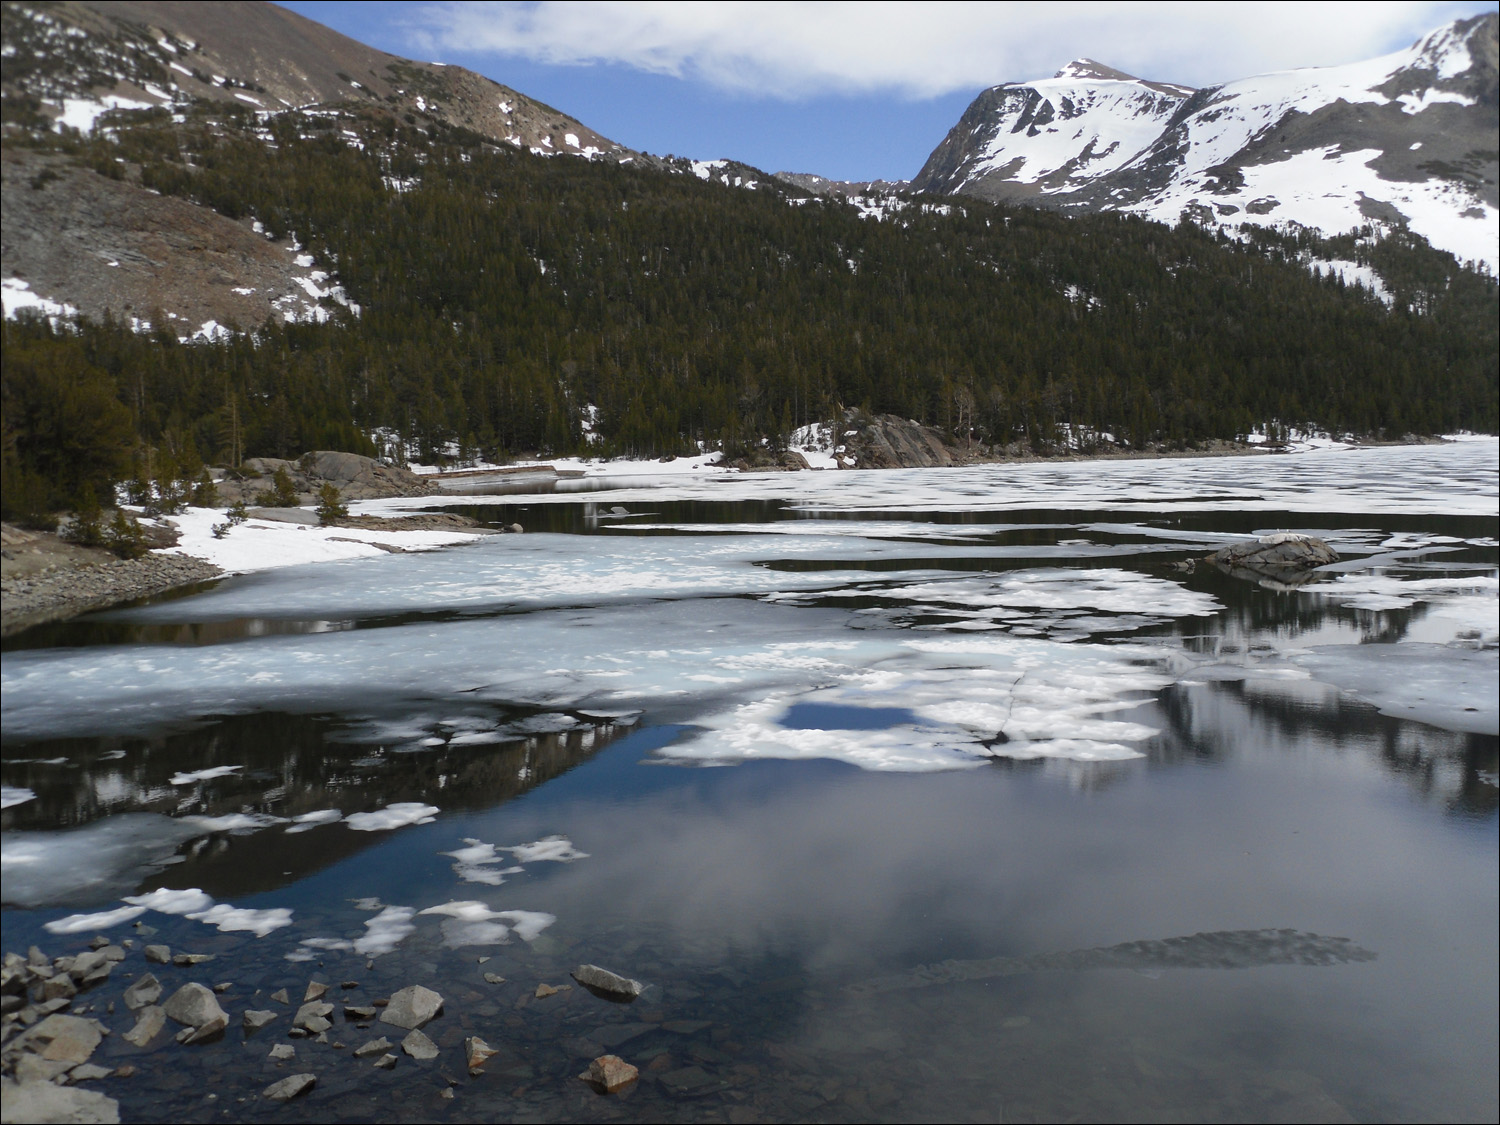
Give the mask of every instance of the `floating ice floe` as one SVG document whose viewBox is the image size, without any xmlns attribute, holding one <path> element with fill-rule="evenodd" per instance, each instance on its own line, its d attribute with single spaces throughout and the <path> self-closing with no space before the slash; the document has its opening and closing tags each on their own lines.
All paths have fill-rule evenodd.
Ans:
<svg viewBox="0 0 1500 1125">
<path fill-rule="evenodd" d="M 291 825 L 285 830 L 287 834 L 295 834 L 305 832 L 321 825 L 336 823 L 344 819 L 341 810 L 329 809 L 310 812 L 293 817 Z"/>
<path fill-rule="evenodd" d="M 172 786 L 182 786 L 196 783 L 200 781 L 231 775 L 244 768 L 239 765 L 232 766 L 221 766 L 190 772 L 180 772 L 175 774 L 169 779 Z"/>
<path fill-rule="evenodd" d="M 247 908 L 237 908 L 221 903 L 204 910 L 185 915 L 190 919 L 212 925 L 224 932 L 246 931 L 254 933 L 258 937 L 264 937 L 277 929 L 292 925 L 292 911 L 287 908 L 253 909 Z"/>
<path fill-rule="evenodd" d="M 160 888 L 144 895 L 126 896 L 122 900 L 128 904 L 172 915 L 190 915 L 209 909 L 213 904 L 213 898 L 198 888 L 178 889 Z"/>
<path fill-rule="evenodd" d="M 503 944 L 509 940 L 509 934 L 513 932 L 524 941 L 531 942 L 556 920 L 556 916 L 547 913 L 516 910 L 495 911 L 482 901 L 455 901 L 422 910 L 418 914 L 444 916 L 442 928 L 445 943 L 451 948 L 479 945 Z"/>
<path fill-rule="evenodd" d="M 373 957 L 391 952 L 397 945 L 414 931 L 415 927 L 411 920 L 415 912 L 411 907 L 387 906 L 376 916 L 365 921 L 366 934 L 353 943 L 353 950 L 362 955 Z"/>
<path fill-rule="evenodd" d="M 545 837 L 535 842 L 501 849 L 512 853 L 518 861 L 523 863 L 547 861 L 570 863 L 589 856 L 577 849 L 567 837 L 559 835 Z"/>
<path fill-rule="evenodd" d="M 415 931 L 413 908 L 402 906 L 385 906 L 373 917 L 365 921 L 366 933 L 355 939 L 317 937 L 302 939 L 298 944 L 298 948 L 284 955 L 287 960 L 297 962 L 313 960 L 317 953 L 338 952 L 351 952 L 370 957 L 380 956 L 393 951 L 401 941 Z M 355 904 L 361 909 L 372 909 L 379 899 L 360 899 Z"/>
<path fill-rule="evenodd" d="M 525 869 L 520 866 L 501 868 L 496 866 L 504 860 L 497 852 L 495 846 L 472 838 L 464 838 L 465 847 L 441 854 L 454 858 L 453 870 L 462 881 L 497 886 L 504 882 L 507 875 L 520 873 Z"/>
<path fill-rule="evenodd" d="M 441 809 L 419 802 L 396 802 L 388 804 L 384 809 L 371 812 L 350 814 L 345 821 L 349 828 L 358 831 L 387 831 L 410 825 L 431 823 Z"/>
<path fill-rule="evenodd" d="M 44 924 L 44 929 L 53 934 L 67 934 L 108 929 L 130 922 L 146 912 L 146 907 L 126 906 L 107 911 L 70 915 Z"/>
<path fill-rule="evenodd" d="M 28 788 L 5 786 L 0 786 L 0 809 L 10 808 L 35 799 L 36 793 Z"/>
<path fill-rule="evenodd" d="M 245 835 L 274 825 L 287 823 L 285 819 L 267 814 L 242 812 L 212 816 L 194 815 L 181 818 L 183 824 L 198 828 L 198 832 L 226 832 L 236 835 Z"/>
</svg>

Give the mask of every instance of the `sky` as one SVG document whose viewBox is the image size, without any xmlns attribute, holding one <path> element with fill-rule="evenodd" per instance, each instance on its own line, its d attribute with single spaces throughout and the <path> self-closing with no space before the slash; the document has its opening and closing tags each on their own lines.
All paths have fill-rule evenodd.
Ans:
<svg viewBox="0 0 1500 1125">
<path fill-rule="evenodd" d="M 293 0 L 282 5 L 377 48 L 406 57 L 465 66 L 561 110 L 613 140 L 638 150 L 704 159 L 731 157 L 766 170 L 808 172 L 849 180 L 911 178 L 980 90 L 1002 82 L 1049 77 L 1068 61 L 1085 56 L 1144 78 L 1201 86 L 1280 69 L 1349 63 L 1395 51 L 1450 20 L 1497 10 L 1495 2 L 1282 3 L 986 3 L 560 2 L 424 3 Z"/>
</svg>

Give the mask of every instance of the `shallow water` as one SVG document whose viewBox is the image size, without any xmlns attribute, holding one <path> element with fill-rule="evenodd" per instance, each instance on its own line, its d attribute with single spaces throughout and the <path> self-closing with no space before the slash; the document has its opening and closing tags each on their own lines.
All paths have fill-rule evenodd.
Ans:
<svg viewBox="0 0 1500 1125">
<path fill-rule="evenodd" d="M 95 1058 L 138 1065 L 136 1077 L 100 1082 L 128 1119 L 741 1120 L 1493 1120 L 1497 1112 L 1497 576 L 1496 445 L 1478 444 L 1275 457 L 719 478 L 452 501 L 483 519 L 529 530 L 445 551 L 257 573 L 198 593 L 37 630 L 8 641 L 3 666 L 3 764 L 4 814 L 5 948 L 73 952 L 97 931 L 138 942 L 111 982 L 82 998 L 100 1013 L 138 971 L 143 937 L 218 958 L 195 969 L 153 966 L 164 983 L 229 981 L 225 1009 L 276 1008 L 268 993 L 321 978 L 362 1004 L 412 982 L 443 992 L 439 1060 L 377 1071 L 350 1051 L 383 1030 L 339 1024 L 326 1045 L 299 1039 L 294 1064 L 266 1059 L 291 1019 L 208 1046 L 137 1051 L 112 1035 Z M 1285 529 L 1324 534 L 1346 562 L 1294 589 L 1182 566 L 1237 536 Z M 649 985 L 633 1005 L 611 1004 L 577 987 L 537 1000 L 535 988 L 591 960 Z M 248 913 L 200 920 L 122 901 L 161 888 L 194 889 Z M 600 1097 L 573 1077 L 608 1049 L 643 1068 L 626 1094 Z M 317 1072 L 315 1092 L 274 1110 L 257 1096 L 277 1076 Z M 475 1034 L 501 1050 L 479 1078 L 465 1072 L 460 1042 Z"/>
</svg>

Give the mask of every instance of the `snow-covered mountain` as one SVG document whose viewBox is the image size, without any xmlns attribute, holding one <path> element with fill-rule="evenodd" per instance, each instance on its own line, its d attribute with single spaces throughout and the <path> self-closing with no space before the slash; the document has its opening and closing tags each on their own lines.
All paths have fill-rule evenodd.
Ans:
<svg viewBox="0 0 1500 1125">
<path fill-rule="evenodd" d="M 1375 221 L 1407 227 L 1460 258 L 1500 267 L 1500 198 L 1497 194 L 1500 100 L 1497 94 L 1497 17 L 1494 13 L 1445 25 L 1402 51 L 1362 63 L 1266 74 L 1200 90 L 1142 80 L 1086 59 L 1071 63 L 1050 80 L 997 85 L 978 96 L 913 181 L 914 190 L 1025 202 L 1066 209 L 1126 211 L 1173 223 L 1185 214 L 1199 222 L 1281 224 L 1294 222 L 1332 235 Z"/>
</svg>

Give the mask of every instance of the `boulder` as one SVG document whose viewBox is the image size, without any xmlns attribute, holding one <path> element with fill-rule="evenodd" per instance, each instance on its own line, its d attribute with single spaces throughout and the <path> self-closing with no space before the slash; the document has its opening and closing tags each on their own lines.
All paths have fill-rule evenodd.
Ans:
<svg viewBox="0 0 1500 1125">
<path fill-rule="evenodd" d="M 571 975 L 573 979 L 593 993 L 617 1000 L 632 1000 L 640 995 L 645 986 L 641 982 L 625 977 L 593 964 L 583 964 L 574 969 Z"/>
<path fill-rule="evenodd" d="M 94 1021 L 76 1016 L 53 1014 L 38 1023 L 17 1040 L 18 1046 L 35 1052 L 48 1061 L 61 1061 L 76 1065 L 86 1062 L 100 1043 L 102 1036 Z"/>
<path fill-rule="evenodd" d="M 845 448 L 839 463 L 842 468 L 847 460 L 851 467 L 870 468 L 935 467 L 961 463 L 966 456 L 941 430 L 893 415 L 869 415 L 857 410 L 847 410 L 844 415 L 840 435 L 834 443 Z"/>
<path fill-rule="evenodd" d="M 0 1102 L 4 1105 L 4 1121 L 35 1122 L 101 1123 L 116 1125 L 120 1121 L 118 1101 L 97 1092 L 74 1087 L 60 1087 L 48 1082 L 15 1083 L 8 1078 L 0 1081 Z"/>
<path fill-rule="evenodd" d="M 123 998 L 126 1007 L 133 1011 L 154 1004 L 161 996 L 163 989 L 155 975 L 147 971 L 124 991 Z"/>
<path fill-rule="evenodd" d="M 227 1026 L 227 1015 L 220 1006 L 213 991 L 200 983 L 190 982 L 177 990 L 163 1006 L 166 1016 L 176 1022 L 194 1028 L 204 1027 L 219 1020 L 224 1020 Z"/>
<path fill-rule="evenodd" d="M 442 1011 L 443 997 L 434 991 L 418 985 L 413 985 L 402 989 L 392 995 L 380 1017 L 380 1021 L 406 1030 L 422 1028 Z"/>
<path fill-rule="evenodd" d="M 167 1016 L 161 1007 L 151 1005 L 140 1010 L 134 1027 L 122 1037 L 125 1041 L 137 1047 L 144 1048 L 161 1033 L 165 1026 Z"/>
<path fill-rule="evenodd" d="M 1315 569 L 1340 560 L 1338 554 L 1322 539 L 1300 533 L 1284 532 L 1265 536 L 1246 542 L 1232 544 L 1213 553 L 1206 560 L 1232 576 L 1274 587 L 1294 586 L 1308 581 Z"/>
</svg>

